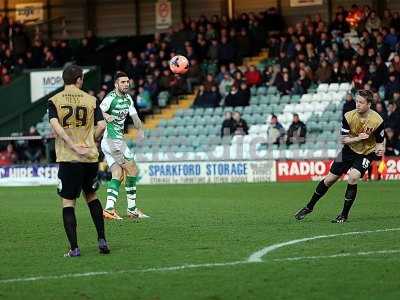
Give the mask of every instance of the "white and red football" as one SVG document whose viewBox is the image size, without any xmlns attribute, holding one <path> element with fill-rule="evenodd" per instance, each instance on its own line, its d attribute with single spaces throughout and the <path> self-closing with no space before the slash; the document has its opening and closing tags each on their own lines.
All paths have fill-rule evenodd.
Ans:
<svg viewBox="0 0 400 300">
<path fill-rule="evenodd" d="M 184 56 L 180 55 L 176 55 L 169 61 L 169 65 L 172 72 L 176 74 L 185 74 L 189 69 L 189 63 L 188 59 Z"/>
</svg>

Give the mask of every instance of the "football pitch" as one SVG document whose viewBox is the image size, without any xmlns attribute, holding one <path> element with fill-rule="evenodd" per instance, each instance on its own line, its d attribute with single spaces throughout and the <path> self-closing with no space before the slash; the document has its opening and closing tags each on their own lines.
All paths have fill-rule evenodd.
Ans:
<svg viewBox="0 0 400 300">
<path fill-rule="evenodd" d="M 78 238 L 82 256 L 78 258 L 63 258 L 68 248 L 62 224 L 60 203 L 53 187 L 19 188 L 0 188 L 0 231 L 1 235 L 0 276 L 0 299 L 220 299 L 400 299 L 400 182 L 361 182 L 359 186 L 357 199 L 347 224 L 331 224 L 330 220 L 340 212 L 346 183 L 337 184 L 318 204 L 313 213 L 300 223 L 292 215 L 304 205 L 313 191 L 316 183 L 294 183 L 138 186 L 138 205 L 152 218 L 136 223 L 128 220 L 107 222 L 106 227 L 111 254 L 107 256 L 98 255 L 95 230 L 84 201 L 79 199 L 77 208 Z M 126 208 L 125 193 L 116 206 L 123 216 Z M 105 188 L 99 192 L 104 205 Z"/>
</svg>

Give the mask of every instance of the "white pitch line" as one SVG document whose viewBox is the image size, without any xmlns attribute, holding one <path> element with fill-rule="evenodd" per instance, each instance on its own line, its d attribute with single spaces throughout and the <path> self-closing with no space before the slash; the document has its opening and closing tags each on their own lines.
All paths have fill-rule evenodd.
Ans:
<svg viewBox="0 0 400 300">
<path fill-rule="evenodd" d="M 139 273 L 156 272 L 160 272 L 177 271 L 187 269 L 203 268 L 212 267 L 230 266 L 242 264 L 247 264 L 250 262 L 244 261 L 234 261 L 236 262 L 216 263 L 192 264 L 181 265 L 179 266 L 164 267 L 156 268 L 138 269 L 111 271 L 89 272 L 85 273 L 65 274 L 60 275 L 40 276 L 34 277 L 18 278 L 6 279 L 0 280 L 0 284 L 4 283 L 27 282 L 43 280 L 51 280 L 69 278 L 85 277 L 107 275 L 112 275 L 130 273 Z M 73 259 L 79 259 L 78 257 Z"/>
<path fill-rule="evenodd" d="M 318 236 L 300 239 L 272 245 L 254 253 L 247 260 L 222 263 L 185 264 L 185 265 L 166 267 L 139 269 L 124 270 L 116 271 L 105 271 L 81 273 L 74 273 L 58 275 L 42 276 L 20 278 L 2 279 L 0 280 L 0 284 L 26 282 L 30 282 L 44 280 L 56 280 L 60 279 L 85 277 L 131 273 L 161 272 L 176 271 L 188 269 L 218 267 L 233 266 L 243 264 L 260 263 L 264 261 L 260 258 L 275 250 L 285 246 L 299 243 L 311 240 L 341 236 L 374 233 L 380 232 L 399 231 L 400 228 L 393 228 L 389 229 L 383 229 L 370 231 L 352 232 Z M 344 253 L 326 256 L 317 256 L 291 257 L 278 259 L 272 259 L 265 262 L 292 261 L 309 259 L 332 258 L 337 257 L 354 256 L 380 254 L 400 253 L 400 250 L 381 250 L 379 251 L 374 251 L 353 253 Z"/>
<path fill-rule="evenodd" d="M 377 251 L 360 252 L 354 253 L 341 253 L 332 255 L 314 256 L 307 256 L 293 257 L 281 258 L 273 259 L 272 261 L 276 262 L 285 261 L 290 261 L 311 260 L 315 259 L 336 258 L 340 257 L 359 256 L 365 256 L 379 254 L 393 254 L 400 253 L 400 250 L 381 250 Z"/>
<path fill-rule="evenodd" d="M 291 245 L 319 239 L 351 235 L 359 235 L 364 234 L 384 232 L 395 231 L 400 231 L 400 228 L 391 228 L 387 229 L 373 230 L 351 232 L 335 234 L 327 235 L 323 235 L 305 238 L 293 240 L 281 243 L 274 244 L 266 247 L 250 255 L 247 261 L 250 262 L 262 262 L 262 257 L 280 248 Z"/>
</svg>

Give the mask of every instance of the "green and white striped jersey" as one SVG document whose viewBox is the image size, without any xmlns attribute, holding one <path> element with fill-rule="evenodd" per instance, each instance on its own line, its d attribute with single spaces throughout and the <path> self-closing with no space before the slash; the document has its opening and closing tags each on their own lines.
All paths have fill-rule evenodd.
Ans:
<svg viewBox="0 0 400 300">
<path fill-rule="evenodd" d="M 119 96 L 113 89 L 103 100 L 100 105 L 102 111 L 113 116 L 113 121 L 108 123 L 107 122 L 106 130 L 104 134 L 104 138 L 115 139 L 123 139 L 124 127 L 124 123 L 128 114 L 131 116 L 137 114 L 137 112 L 134 106 L 132 98 L 128 93 L 123 96 Z"/>
</svg>

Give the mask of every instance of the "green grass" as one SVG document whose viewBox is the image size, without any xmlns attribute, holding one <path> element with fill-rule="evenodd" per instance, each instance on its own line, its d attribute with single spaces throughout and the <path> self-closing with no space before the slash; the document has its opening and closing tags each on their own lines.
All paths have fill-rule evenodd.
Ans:
<svg viewBox="0 0 400 300">
<path fill-rule="evenodd" d="M 145 269 L 179 266 L 186 264 L 220 263 L 246 260 L 251 253 L 272 244 L 313 236 L 400 227 L 399 182 L 373 182 L 360 184 L 358 198 L 352 210 L 350 221 L 345 224 L 333 224 L 329 222 L 341 209 L 345 183 L 336 185 L 319 204 L 313 214 L 302 222 L 296 222 L 293 218 L 294 212 L 304 205 L 315 187 L 315 183 L 146 186 L 138 186 L 139 205 L 153 218 L 136 223 L 126 221 L 106 223 L 107 234 L 112 253 L 108 257 L 97 254 L 95 230 L 84 202 L 79 199 L 77 209 L 78 239 L 82 254 L 81 258 L 69 259 L 62 257 L 68 247 L 62 225 L 60 202 L 53 187 L 21 188 L 0 188 L 0 231 L 1 235 L 0 278 L 0 299 L 296 299 L 400 299 L 400 253 L 299 260 L 295 261 L 278 261 L 274 259 L 303 256 L 319 256 L 366 251 L 400 250 L 400 231 L 395 231 L 336 237 L 305 242 L 278 249 L 263 258 L 263 262 L 230 266 L 202 267 L 182 270 L 140 272 Z M 4 279 L 71 274 L 101 271 L 112 272 L 106 275 L 51 279 L 23 282 L 1 283 Z M 126 200 L 118 202 L 119 212 L 125 212 Z M 104 189 L 99 193 L 104 200 Z"/>
</svg>

